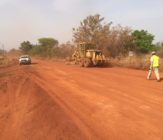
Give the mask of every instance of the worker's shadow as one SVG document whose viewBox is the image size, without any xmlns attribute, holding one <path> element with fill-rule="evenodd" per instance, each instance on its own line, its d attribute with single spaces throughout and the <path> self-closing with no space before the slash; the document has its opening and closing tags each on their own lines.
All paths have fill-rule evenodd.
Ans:
<svg viewBox="0 0 163 140">
<path fill-rule="evenodd" d="M 163 78 L 160 78 L 160 82 L 163 81 Z"/>
</svg>

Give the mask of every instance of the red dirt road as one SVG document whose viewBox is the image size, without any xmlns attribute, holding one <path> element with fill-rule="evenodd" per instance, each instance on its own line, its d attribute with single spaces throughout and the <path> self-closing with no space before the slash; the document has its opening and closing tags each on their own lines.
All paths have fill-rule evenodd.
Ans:
<svg viewBox="0 0 163 140">
<path fill-rule="evenodd" d="M 134 70 L 122 68 L 81 68 L 77 66 L 67 65 L 61 62 L 50 62 L 38 60 L 34 62 L 36 64 L 20 66 L 17 65 L 0 69 L 0 140 L 81 140 L 163 140 L 163 82 L 156 82 L 156 80 L 147 81 L 145 78 L 147 73 L 146 71 Z"/>
</svg>

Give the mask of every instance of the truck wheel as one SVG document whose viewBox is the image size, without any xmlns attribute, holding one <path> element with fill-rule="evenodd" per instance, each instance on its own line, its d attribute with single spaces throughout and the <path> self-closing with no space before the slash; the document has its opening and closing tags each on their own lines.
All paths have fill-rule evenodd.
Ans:
<svg viewBox="0 0 163 140">
<path fill-rule="evenodd" d="M 88 58 L 84 60 L 84 67 L 89 67 L 91 64 L 90 58 L 89 60 Z"/>
<path fill-rule="evenodd" d="M 84 67 L 84 61 L 82 60 L 81 59 L 79 63 L 80 67 Z"/>
</svg>

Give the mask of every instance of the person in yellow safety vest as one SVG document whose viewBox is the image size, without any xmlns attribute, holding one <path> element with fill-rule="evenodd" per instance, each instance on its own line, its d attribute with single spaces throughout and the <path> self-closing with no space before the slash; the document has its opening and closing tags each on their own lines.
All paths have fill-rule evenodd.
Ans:
<svg viewBox="0 0 163 140">
<path fill-rule="evenodd" d="M 147 78 L 149 81 L 152 75 L 153 70 L 154 71 L 158 82 L 159 80 L 160 82 L 159 68 L 159 57 L 157 56 L 155 50 L 154 52 L 153 50 L 152 55 L 150 59 L 150 64 L 151 62 L 150 67 L 150 68 Z"/>
</svg>

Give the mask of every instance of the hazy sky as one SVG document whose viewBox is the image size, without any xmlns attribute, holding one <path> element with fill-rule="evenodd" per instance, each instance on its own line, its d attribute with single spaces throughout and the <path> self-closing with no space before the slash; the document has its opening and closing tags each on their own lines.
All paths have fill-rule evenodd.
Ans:
<svg viewBox="0 0 163 140">
<path fill-rule="evenodd" d="M 28 40 L 32 43 L 36 43 L 38 38 L 45 37 L 52 37 L 56 39 L 61 43 L 72 40 L 72 27 L 78 27 L 79 23 L 88 15 L 93 15 L 97 13 L 104 17 L 105 17 L 105 22 L 110 22 L 112 21 L 114 25 L 120 24 L 123 26 L 128 26 L 134 29 L 144 29 L 155 35 L 155 41 L 163 41 L 163 0 L 101 0 L 0 0 L 0 47 L 4 44 L 6 49 L 14 48 L 18 48 L 21 42 Z"/>
</svg>

